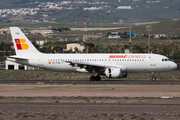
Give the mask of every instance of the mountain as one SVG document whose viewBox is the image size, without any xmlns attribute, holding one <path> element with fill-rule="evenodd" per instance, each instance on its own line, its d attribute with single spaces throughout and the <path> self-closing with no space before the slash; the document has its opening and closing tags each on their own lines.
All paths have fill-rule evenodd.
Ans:
<svg viewBox="0 0 180 120">
<path fill-rule="evenodd" d="M 50 0 L 52 1 L 44 0 L 37 0 L 39 1 L 33 0 L 0 0 L 1 17 L 0 18 L 5 17 L 14 23 L 15 19 L 17 23 L 19 20 L 20 22 L 30 20 L 37 20 L 43 22 L 52 21 L 50 22 L 71 23 L 82 23 L 86 19 L 90 23 L 107 23 L 120 22 L 130 23 L 145 22 L 160 21 L 165 20 L 180 19 L 180 1 L 178 0 L 85 0 L 80 1 L 72 0 L 67 1 L 59 0 Z M 30 8 L 24 10 L 20 12 L 15 12 L 11 10 L 20 8 Z M 11 9 L 4 12 L 3 9 Z M 23 18 L 20 20 L 15 18 Z"/>
</svg>

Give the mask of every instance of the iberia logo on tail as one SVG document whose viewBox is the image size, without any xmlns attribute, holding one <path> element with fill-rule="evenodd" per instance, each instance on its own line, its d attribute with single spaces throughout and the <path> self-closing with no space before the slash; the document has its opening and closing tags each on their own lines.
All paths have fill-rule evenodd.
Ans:
<svg viewBox="0 0 180 120">
<path fill-rule="evenodd" d="M 29 47 L 27 43 L 26 45 L 26 40 L 24 39 L 15 39 L 15 42 L 18 50 L 27 50 Z"/>
</svg>

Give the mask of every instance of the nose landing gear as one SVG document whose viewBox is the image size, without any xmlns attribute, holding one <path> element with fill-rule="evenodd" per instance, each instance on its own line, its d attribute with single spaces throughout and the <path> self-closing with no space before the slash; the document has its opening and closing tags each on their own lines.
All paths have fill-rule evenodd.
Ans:
<svg viewBox="0 0 180 120">
<path fill-rule="evenodd" d="M 154 72 L 151 73 L 152 77 L 152 81 L 156 81 L 156 78 Z"/>
</svg>

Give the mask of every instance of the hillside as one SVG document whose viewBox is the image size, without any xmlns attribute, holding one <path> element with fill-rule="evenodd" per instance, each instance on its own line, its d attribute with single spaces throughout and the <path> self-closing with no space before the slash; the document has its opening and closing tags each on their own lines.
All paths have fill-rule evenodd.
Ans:
<svg viewBox="0 0 180 120">
<path fill-rule="evenodd" d="M 157 21 L 177 19 L 180 19 L 180 6 L 179 8 L 180 0 L 152 0 L 154 1 L 148 0 L 137 0 L 134 2 L 131 0 L 120 0 L 121 2 L 117 0 L 87 0 L 82 1 L 68 0 L 72 2 L 66 4 L 60 0 L 59 1 L 55 0 L 47 1 L 49 0 L 38 0 L 40 1 L 32 0 L 0 0 L 1 4 L 0 5 L 0 9 L 10 9 L 29 8 L 28 10 L 22 11 L 23 14 L 19 14 L 19 12 L 15 13 L 8 10 L 3 12 L 2 10 L 0 19 L 7 18 L 9 20 L 0 20 L 3 22 L 26 22 L 30 20 L 36 20 L 40 22 L 48 22 L 46 21 L 65 23 L 82 23 L 86 19 L 88 23 L 111 23 L 116 22 L 135 23 L 140 22 Z M 89 9 L 93 7 L 94 10 L 84 10 L 85 8 Z M 129 8 L 124 9 L 123 6 L 129 6 Z M 22 20 L 16 20 L 21 16 Z M 30 11 L 29 13 L 24 14 L 24 12 L 27 12 Z M 35 11 L 36 13 L 31 14 Z M 121 7 L 118 9 L 119 5 Z"/>
<path fill-rule="evenodd" d="M 165 20 L 167 21 L 162 21 L 158 23 L 152 24 L 151 27 L 152 27 L 151 34 L 164 34 L 172 36 L 180 36 L 180 20 Z M 139 26 L 133 26 L 132 29 L 133 32 L 147 34 L 146 27 L 146 25 L 141 25 Z M 124 29 L 128 31 L 130 29 Z"/>
</svg>

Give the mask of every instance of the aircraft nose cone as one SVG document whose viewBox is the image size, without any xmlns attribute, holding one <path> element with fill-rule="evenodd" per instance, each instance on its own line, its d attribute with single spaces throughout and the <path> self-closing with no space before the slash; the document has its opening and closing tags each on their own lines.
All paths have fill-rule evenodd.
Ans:
<svg viewBox="0 0 180 120">
<path fill-rule="evenodd" d="M 177 69 L 177 67 L 178 67 L 176 63 L 175 64 L 175 69 Z"/>
<path fill-rule="evenodd" d="M 173 63 L 172 67 L 173 69 L 177 69 L 177 67 L 178 67 L 176 63 Z"/>
</svg>

